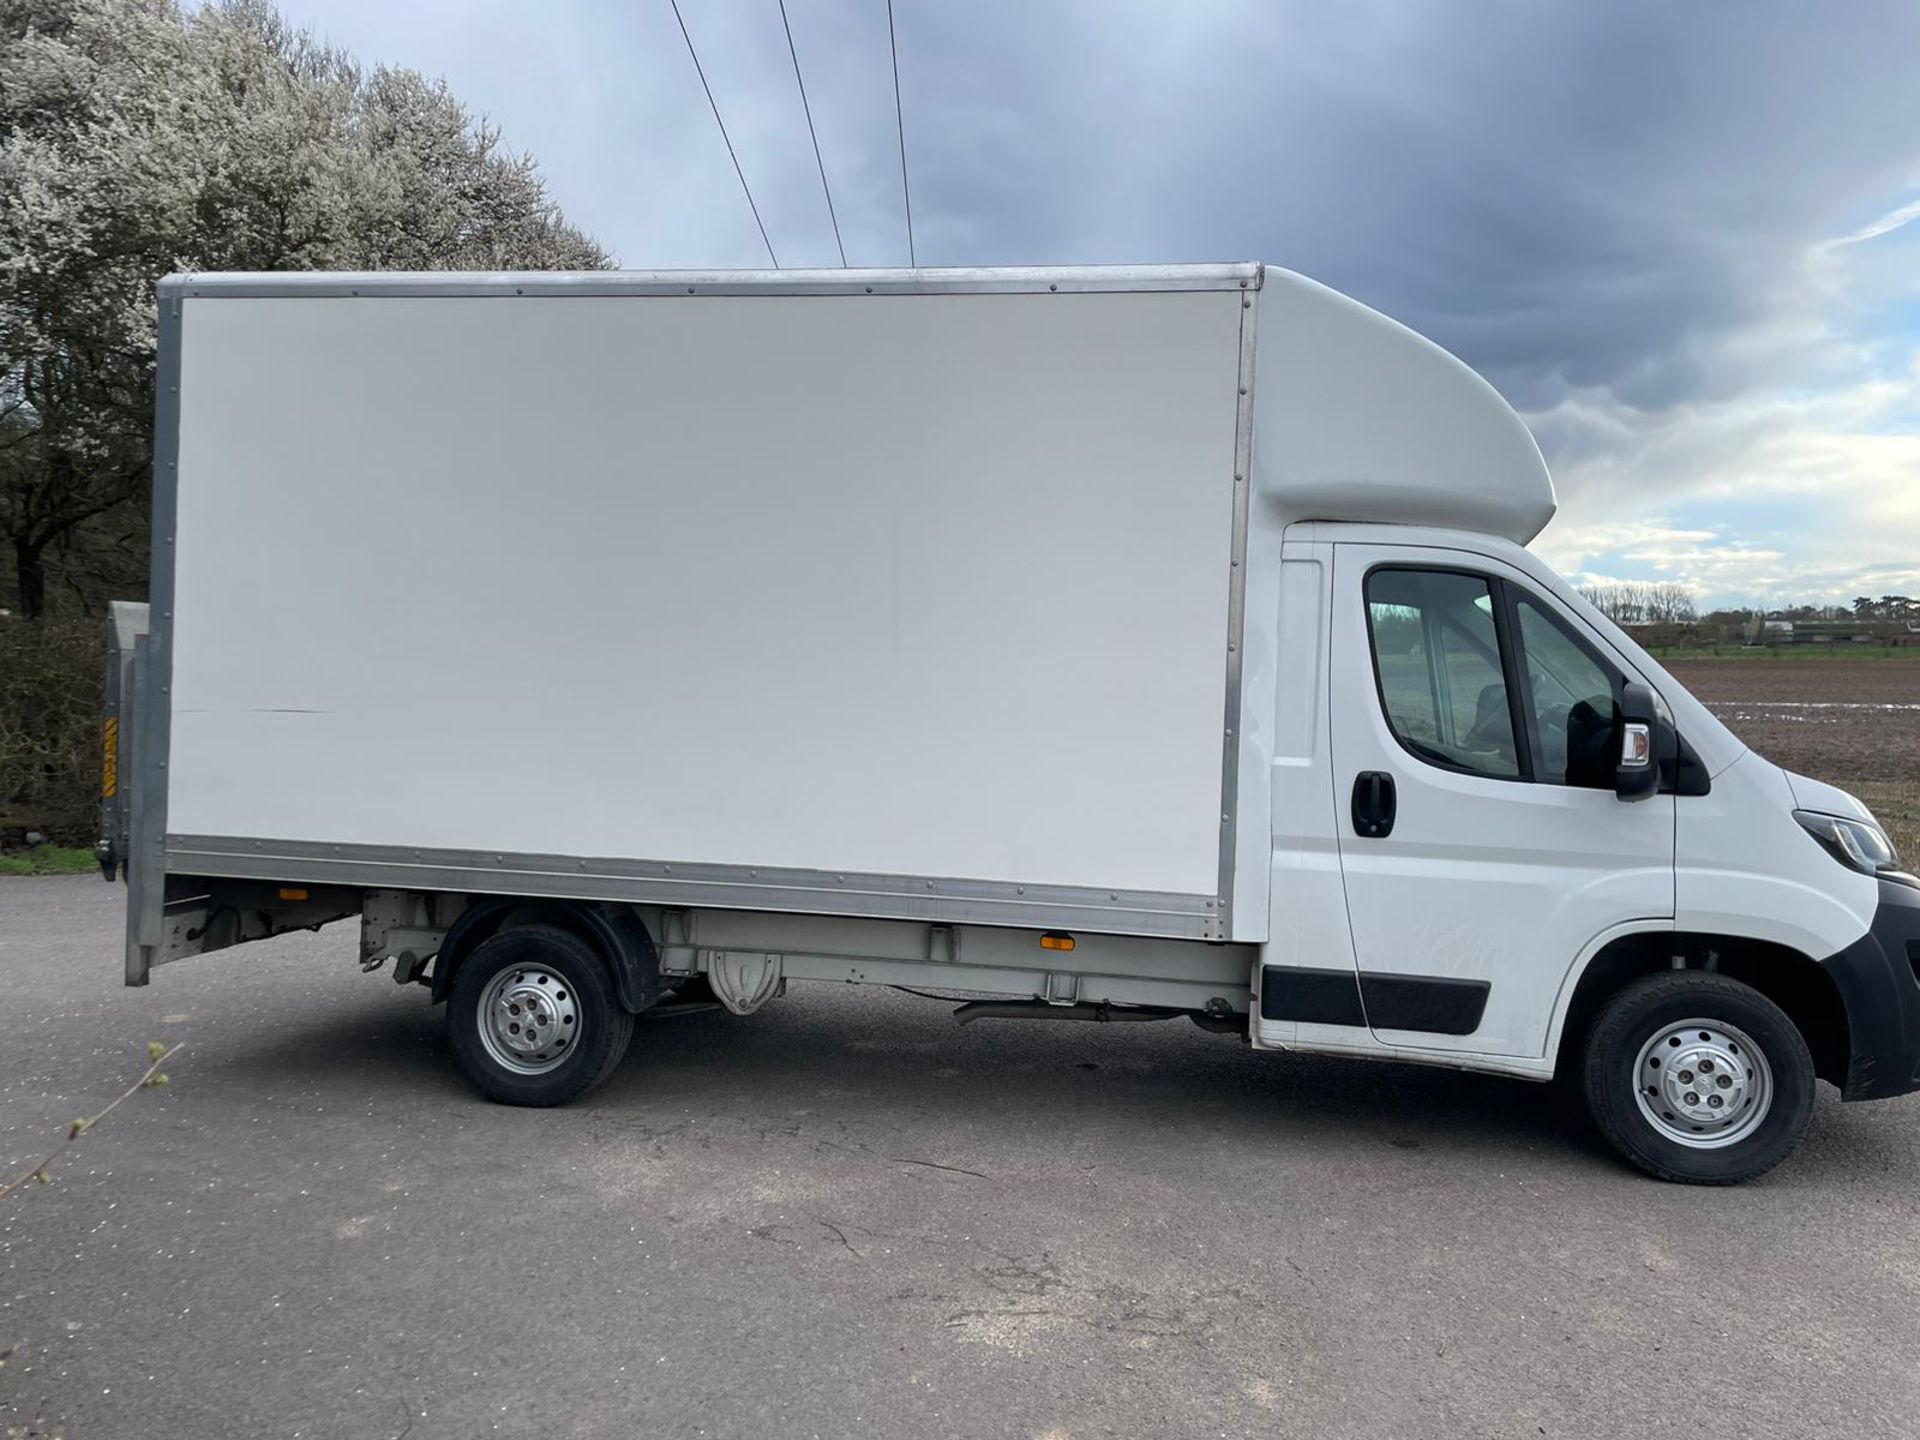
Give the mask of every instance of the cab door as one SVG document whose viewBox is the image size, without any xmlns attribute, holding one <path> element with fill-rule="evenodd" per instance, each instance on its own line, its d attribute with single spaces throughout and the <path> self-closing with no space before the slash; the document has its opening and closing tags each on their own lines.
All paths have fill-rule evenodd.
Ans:
<svg viewBox="0 0 1920 1440">
<path fill-rule="evenodd" d="M 1577 957 L 1607 930 L 1629 922 L 1668 921 L 1674 914 L 1674 799 L 1670 793 L 1626 803 L 1614 793 L 1622 685 L 1630 678 L 1619 658 L 1514 567 L 1463 551 L 1345 543 L 1335 546 L 1331 748 L 1341 867 L 1365 1021 L 1379 1042 L 1403 1047 L 1505 1056 L 1541 1056 L 1560 987 Z"/>
</svg>

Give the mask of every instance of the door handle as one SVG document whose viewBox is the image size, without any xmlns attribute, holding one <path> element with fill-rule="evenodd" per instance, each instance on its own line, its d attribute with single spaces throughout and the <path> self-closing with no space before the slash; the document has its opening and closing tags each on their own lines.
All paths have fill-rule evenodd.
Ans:
<svg viewBox="0 0 1920 1440">
<path fill-rule="evenodd" d="M 1356 833 L 1363 838 L 1383 838 L 1391 833 L 1396 815 L 1397 801 L 1394 778 L 1386 772 L 1366 771 L 1356 775 L 1351 800 L 1351 816 Z"/>
</svg>

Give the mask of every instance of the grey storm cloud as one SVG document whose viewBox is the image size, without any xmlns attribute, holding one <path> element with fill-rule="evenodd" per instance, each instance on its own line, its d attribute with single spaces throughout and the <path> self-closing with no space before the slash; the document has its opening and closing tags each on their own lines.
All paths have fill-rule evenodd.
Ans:
<svg viewBox="0 0 1920 1440">
<path fill-rule="evenodd" d="M 1860 587 L 1920 585 L 1919 224 L 1920 160 L 1920 0 L 893 0 L 920 264 L 1265 260 L 1312 274 L 1429 334 L 1485 373 L 1526 415 L 1556 472 L 1564 509 L 1541 543 L 1565 569 L 1599 575 L 1681 579 L 1715 601 L 1857 595 Z M 631 268 L 752 267 L 768 261 L 669 4 L 606 0 L 277 0 L 290 17 L 361 55 L 437 73 L 538 158 L 556 201 Z M 886 0 L 785 0 L 849 260 L 856 265 L 906 264 Z M 776 0 L 678 0 L 782 265 L 839 262 Z"/>
<path fill-rule="evenodd" d="M 920 263 L 1094 262 L 1257 257 L 1299 269 L 1383 309 L 1463 355 L 1527 410 L 1543 409 L 1573 389 L 1600 389 L 1624 405 L 1653 410 L 1734 392 L 1766 357 L 1732 342 L 1809 305 L 1808 252 L 1824 237 L 1869 220 L 1920 178 L 1920 4 L 1898 3 L 1407 3 L 932 5 L 896 0 Z M 790 5 L 853 262 L 905 262 L 883 4 L 838 2 Z M 833 250 L 780 29 L 751 7 L 689 16 L 732 61 L 715 82 L 777 245 L 814 264 Z M 684 53 L 649 56 L 648 70 L 685 62 Z"/>
</svg>

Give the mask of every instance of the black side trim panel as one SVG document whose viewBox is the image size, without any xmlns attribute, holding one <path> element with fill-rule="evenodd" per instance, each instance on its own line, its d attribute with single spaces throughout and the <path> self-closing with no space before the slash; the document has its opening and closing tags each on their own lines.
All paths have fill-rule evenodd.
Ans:
<svg viewBox="0 0 1920 1440">
<path fill-rule="evenodd" d="M 1410 975 L 1372 974 L 1356 977 L 1353 971 L 1267 965 L 1262 968 L 1260 1012 L 1262 1019 L 1366 1027 L 1370 1019 L 1374 1028 L 1454 1035 L 1472 1034 L 1481 1022 L 1490 988 L 1488 982 Z"/>
<path fill-rule="evenodd" d="M 1367 974 L 1360 977 L 1365 1010 L 1374 1028 L 1460 1036 L 1474 1033 L 1481 1021 L 1490 991 L 1489 982 L 1450 978 L 1378 974 Z"/>
<path fill-rule="evenodd" d="M 1365 1027 L 1366 1021 L 1356 977 L 1353 971 L 1266 965 L 1261 970 L 1261 1017 L 1266 1019 Z"/>
<path fill-rule="evenodd" d="M 1845 1005 L 1850 1045 L 1849 1070 L 1841 1098 L 1849 1101 L 1895 1097 L 1920 1089 L 1920 964 L 1913 958 L 1920 943 L 1920 888 L 1883 878 L 1876 913 L 1868 934 L 1823 962 Z"/>
</svg>

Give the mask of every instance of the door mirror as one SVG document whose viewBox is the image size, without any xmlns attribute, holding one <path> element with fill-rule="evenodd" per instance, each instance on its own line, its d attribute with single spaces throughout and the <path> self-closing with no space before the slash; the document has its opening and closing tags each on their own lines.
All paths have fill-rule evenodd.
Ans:
<svg viewBox="0 0 1920 1440">
<path fill-rule="evenodd" d="M 1671 746 L 1665 742 L 1672 732 L 1660 713 L 1656 698 L 1650 688 L 1640 682 L 1628 682 L 1622 686 L 1619 722 L 1616 726 L 1616 794 L 1622 801 L 1639 801 L 1657 793 L 1660 782 L 1662 756 Z"/>
</svg>

